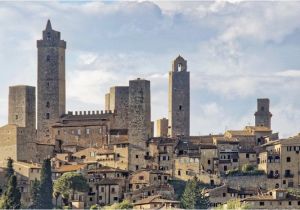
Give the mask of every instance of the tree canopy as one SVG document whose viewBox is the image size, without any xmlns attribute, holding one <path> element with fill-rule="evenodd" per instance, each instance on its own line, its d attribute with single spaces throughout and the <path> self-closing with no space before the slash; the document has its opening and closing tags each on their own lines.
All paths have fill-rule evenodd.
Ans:
<svg viewBox="0 0 300 210">
<path fill-rule="evenodd" d="M 195 176 L 192 180 L 188 180 L 185 187 L 184 191 L 181 197 L 181 207 L 185 209 L 205 209 L 209 208 L 210 204 L 209 200 L 206 196 L 205 198 L 204 191 L 205 189 L 202 184 L 198 181 L 196 177 Z"/>
<path fill-rule="evenodd" d="M 6 177 L 10 178 L 14 173 L 13 164 L 13 159 L 12 158 L 8 158 L 7 163 L 6 173 Z"/>
<path fill-rule="evenodd" d="M 71 195 L 74 195 L 75 192 L 87 192 L 89 187 L 86 180 L 83 175 L 78 173 L 72 172 L 67 172 L 69 173 L 65 173 L 54 182 L 54 190 L 55 192 L 59 192 L 61 194 L 65 197 L 67 197 Z"/>
<path fill-rule="evenodd" d="M 20 198 L 21 200 L 21 194 L 18 188 L 17 187 L 17 179 L 15 175 L 12 175 L 9 179 L 8 185 L 6 191 L 5 190 L 3 197 L 2 195 L 1 209 L 18 209 L 21 207 L 21 203 Z"/>
</svg>

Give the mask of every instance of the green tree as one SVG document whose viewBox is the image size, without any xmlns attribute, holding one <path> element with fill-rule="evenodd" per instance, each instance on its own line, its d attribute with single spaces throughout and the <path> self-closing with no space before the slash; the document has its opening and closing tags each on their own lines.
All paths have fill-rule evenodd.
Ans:
<svg viewBox="0 0 300 210">
<path fill-rule="evenodd" d="M 36 178 L 33 182 L 31 189 L 31 197 L 32 203 L 30 207 L 32 209 L 39 209 L 41 205 L 40 204 L 40 180 L 39 182 Z"/>
<path fill-rule="evenodd" d="M 20 198 L 21 200 L 21 194 L 18 188 L 17 187 L 17 179 L 15 175 L 12 175 L 9 180 L 7 188 L 2 198 L 1 206 L 0 208 L 5 209 L 18 209 L 21 207 L 21 203 Z"/>
<path fill-rule="evenodd" d="M 7 164 L 6 173 L 6 177 L 9 178 L 14 174 L 13 163 L 13 159 L 9 158 L 8 157 Z"/>
<path fill-rule="evenodd" d="M 41 171 L 40 191 L 39 201 L 40 205 L 40 209 L 52 209 L 53 205 L 52 204 L 52 199 L 53 189 L 52 176 L 50 159 L 44 159 Z"/>
<path fill-rule="evenodd" d="M 125 209 L 133 209 L 133 204 L 129 202 L 131 201 L 125 200 L 121 201 L 123 202 L 112 204 L 113 205 L 103 207 L 102 209 L 107 210 L 105 209 L 110 210 Z"/>
<path fill-rule="evenodd" d="M 216 208 L 215 209 L 219 210 L 240 209 L 238 210 L 246 209 L 250 209 L 250 206 L 246 204 L 240 202 L 240 199 L 232 199 L 228 201 L 226 202 L 228 203 L 219 206 Z"/>
<path fill-rule="evenodd" d="M 210 207 L 210 203 L 209 198 L 205 196 L 205 188 L 199 188 L 199 193 L 197 199 L 196 208 L 199 209 L 208 209 Z"/>
<path fill-rule="evenodd" d="M 187 209 L 195 209 L 197 200 L 197 192 L 198 194 L 197 187 L 197 179 L 195 178 L 191 180 L 188 180 L 181 198 L 181 204 L 182 208 Z"/>
<path fill-rule="evenodd" d="M 73 172 L 67 172 L 69 173 L 65 173 L 54 182 L 54 190 L 55 192 L 59 192 L 64 198 L 68 198 L 71 196 L 72 200 L 73 199 L 76 192 L 84 192 L 88 191 L 89 187 L 87 183 L 87 180 L 81 174 Z"/>
</svg>

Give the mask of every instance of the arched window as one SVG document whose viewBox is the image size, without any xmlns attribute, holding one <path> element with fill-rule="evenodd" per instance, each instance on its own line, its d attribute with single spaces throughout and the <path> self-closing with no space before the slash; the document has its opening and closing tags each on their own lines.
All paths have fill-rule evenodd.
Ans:
<svg viewBox="0 0 300 210">
<path fill-rule="evenodd" d="M 46 106 L 48 108 L 50 108 L 50 103 L 51 102 L 47 101 Z"/>
<path fill-rule="evenodd" d="M 47 40 L 51 40 L 51 33 L 49 31 L 47 34 Z"/>
</svg>

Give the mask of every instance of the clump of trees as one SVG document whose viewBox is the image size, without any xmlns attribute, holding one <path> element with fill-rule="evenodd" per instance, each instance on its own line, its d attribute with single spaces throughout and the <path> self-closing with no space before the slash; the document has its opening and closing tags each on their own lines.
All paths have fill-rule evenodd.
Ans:
<svg viewBox="0 0 300 210">
<path fill-rule="evenodd" d="M 63 199 L 65 205 L 69 205 L 69 198 L 74 199 L 74 196 L 76 192 L 87 192 L 89 188 L 87 181 L 82 174 L 77 173 L 73 172 L 67 172 L 69 173 L 65 173 L 54 182 L 54 193 L 56 196 L 56 201 L 60 194 L 61 195 Z"/>
<path fill-rule="evenodd" d="M 112 205 L 103 207 L 102 209 L 107 210 L 105 209 L 110 210 L 126 209 L 133 209 L 133 204 L 131 203 L 127 200 L 123 200 L 122 202 L 113 204 Z M 98 207 L 95 209 L 99 209 Z M 92 210 L 93 205 L 91 208 Z"/>
<path fill-rule="evenodd" d="M 241 209 L 239 210 L 246 209 L 251 209 L 249 205 L 245 204 L 240 202 L 240 199 L 232 199 L 228 201 L 226 202 L 228 203 L 221 205 L 220 205 L 214 209 L 217 210 L 222 210 L 237 209 Z"/>
<path fill-rule="evenodd" d="M 13 160 L 10 158 L 9 157 L 7 161 L 6 176 L 8 180 L 8 183 L 5 191 L 1 198 L 0 204 L 0 208 L 3 209 L 17 209 L 21 208 L 21 195 L 20 191 L 17 186 L 17 178 L 14 174 L 13 164 Z"/>
<path fill-rule="evenodd" d="M 226 173 L 227 176 L 252 176 L 263 175 L 266 173 L 262 170 L 259 170 L 255 167 L 249 164 L 244 164 L 246 165 L 243 165 L 241 169 L 237 168 L 232 170 L 228 170 Z"/>
<path fill-rule="evenodd" d="M 205 189 L 197 179 L 195 176 L 192 180 L 188 180 L 185 187 L 184 191 L 181 197 L 181 207 L 185 209 L 205 209 L 209 208 L 210 204 L 209 200 L 205 195 L 204 193 Z"/>
</svg>

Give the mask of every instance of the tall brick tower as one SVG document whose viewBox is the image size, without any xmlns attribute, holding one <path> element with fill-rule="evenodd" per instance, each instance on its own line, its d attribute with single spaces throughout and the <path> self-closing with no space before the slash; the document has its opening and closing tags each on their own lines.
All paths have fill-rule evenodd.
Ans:
<svg viewBox="0 0 300 210">
<path fill-rule="evenodd" d="M 257 99 L 257 110 L 254 115 L 255 115 L 255 126 L 263 126 L 267 127 L 271 129 L 271 119 L 272 115 L 270 111 L 269 110 L 270 102 L 268 98 L 260 98 L 262 99 Z"/>
<path fill-rule="evenodd" d="M 139 79 L 129 81 L 129 95 L 128 118 L 128 126 L 129 152 L 129 170 L 135 170 L 146 167 L 145 154 L 146 156 L 146 141 L 151 135 L 151 113 L 150 90 L 150 81 Z"/>
<path fill-rule="evenodd" d="M 63 39 L 61 41 L 60 32 L 56 31 L 52 29 L 50 20 L 48 20 L 46 28 L 43 32 L 43 39 L 37 41 L 38 55 L 38 78 L 37 82 L 38 92 L 37 115 L 37 120 L 38 142 L 50 142 L 50 134 L 49 132 L 51 124 L 55 123 L 65 112 L 66 103 L 65 94 L 65 55 L 66 43 Z"/>
<path fill-rule="evenodd" d="M 184 136 L 189 136 L 190 132 L 190 74 L 187 70 L 187 62 L 184 58 L 179 55 L 172 63 L 172 71 L 169 72 L 169 136 L 174 137 L 183 135 Z"/>
</svg>

